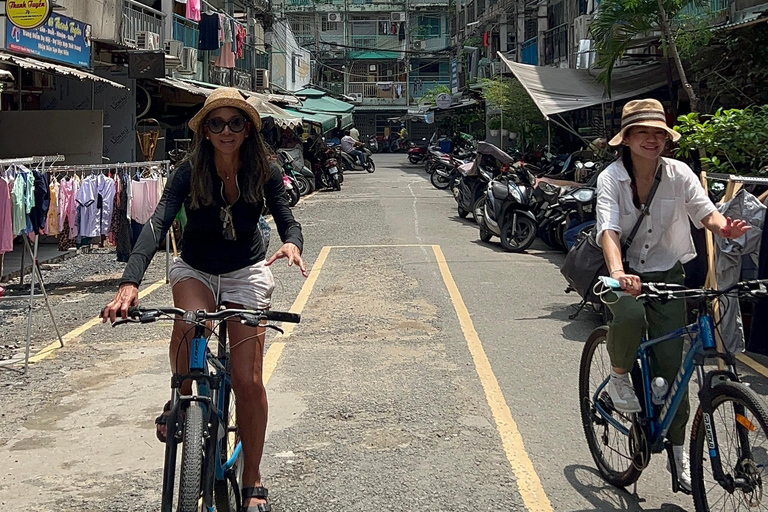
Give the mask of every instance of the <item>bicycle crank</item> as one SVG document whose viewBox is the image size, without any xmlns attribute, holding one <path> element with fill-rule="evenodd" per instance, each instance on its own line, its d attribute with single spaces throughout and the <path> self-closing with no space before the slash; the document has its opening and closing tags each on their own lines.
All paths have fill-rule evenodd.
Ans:
<svg viewBox="0 0 768 512">
<path fill-rule="evenodd" d="M 649 464 L 651 455 L 650 448 L 645 431 L 637 414 L 632 414 L 632 425 L 629 431 L 629 447 L 633 466 L 639 471 L 643 471 Z"/>
</svg>

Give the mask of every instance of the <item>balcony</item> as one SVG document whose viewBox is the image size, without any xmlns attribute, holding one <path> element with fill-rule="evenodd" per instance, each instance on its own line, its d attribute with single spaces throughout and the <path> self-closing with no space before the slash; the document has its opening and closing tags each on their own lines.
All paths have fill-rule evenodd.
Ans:
<svg viewBox="0 0 768 512">
<path fill-rule="evenodd" d="M 411 98 L 422 98 L 425 94 L 439 86 L 445 86 L 450 87 L 450 77 L 444 77 L 437 79 L 430 79 L 426 78 L 411 79 L 409 93 Z"/>
<path fill-rule="evenodd" d="M 199 34 L 198 25 L 196 22 L 189 20 L 182 16 L 174 14 L 173 25 L 173 38 L 174 40 L 183 42 L 184 46 L 196 48 L 198 47 Z"/>
<path fill-rule="evenodd" d="M 423 38 L 418 36 L 414 36 L 414 39 L 420 40 L 424 41 L 424 51 L 437 51 L 442 50 L 449 46 L 449 38 L 448 34 L 443 36 L 435 36 Z"/>
<path fill-rule="evenodd" d="M 380 50 L 401 51 L 401 44 L 397 35 L 352 35 L 350 38 L 350 45 L 352 50 Z"/>
<path fill-rule="evenodd" d="M 544 32 L 545 55 L 545 65 L 554 64 L 564 60 L 568 61 L 568 24 L 563 24 Z"/>
<path fill-rule="evenodd" d="M 538 38 L 539 37 L 535 36 L 521 44 L 521 60 L 523 64 L 538 65 Z"/>
<path fill-rule="evenodd" d="M 165 14 L 133 0 L 124 0 L 122 7 L 121 43 L 127 46 L 135 46 L 137 39 L 137 33 L 143 31 L 147 31 L 156 33 L 160 35 L 160 47 L 161 49 L 165 39 L 164 26 L 164 21 Z"/>
<path fill-rule="evenodd" d="M 449 0 L 410 0 L 409 4 L 411 8 L 428 7 L 449 7 Z"/>
<path fill-rule="evenodd" d="M 361 105 L 385 106 L 394 105 L 406 105 L 406 82 L 349 82 L 348 94 L 352 96 L 361 95 Z"/>
</svg>

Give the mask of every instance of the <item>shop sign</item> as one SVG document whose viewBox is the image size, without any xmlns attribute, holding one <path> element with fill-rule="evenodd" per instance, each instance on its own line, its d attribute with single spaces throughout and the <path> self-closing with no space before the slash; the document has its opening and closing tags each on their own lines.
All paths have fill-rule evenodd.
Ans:
<svg viewBox="0 0 768 512">
<path fill-rule="evenodd" d="M 445 93 L 441 93 L 436 96 L 435 102 L 437 107 L 441 109 L 445 109 L 450 107 L 452 103 L 452 98 L 450 94 Z"/>
<path fill-rule="evenodd" d="M 458 65 L 457 58 L 451 58 L 451 92 L 455 94 L 458 92 Z"/>
<path fill-rule="evenodd" d="M 25 29 L 13 26 L 9 17 L 6 27 L 6 49 L 13 52 L 41 58 L 74 66 L 86 68 L 90 66 L 91 50 L 91 26 L 81 22 L 62 15 L 53 15 L 43 26 L 33 29 Z"/>
<path fill-rule="evenodd" d="M 15 27 L 22 29 L 34 29 L 44 24 L 49 18 L 51 14 L 53 0 L 7 0 L 6 5 L 6 15 L 10 23 Z"/>
</svg>

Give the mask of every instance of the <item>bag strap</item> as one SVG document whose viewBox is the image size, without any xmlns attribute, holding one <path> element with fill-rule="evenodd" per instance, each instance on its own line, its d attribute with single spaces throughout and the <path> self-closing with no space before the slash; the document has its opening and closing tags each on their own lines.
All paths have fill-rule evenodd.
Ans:
<svg viewBox="0 0 768 512">
<path fill-rule="evenodd" d="M 629 235 L 622 245 L 622 249 L 624 253 L 629 249 L 643 221 L 646 216 L 650 215 L 650 206 L 657 189 L 661 181 L 662 169 L 663 163 L 661 163 L 658 168 L 654 179 L 654 182 L 649 193 L 648 197 L 639 217 Z"/>
</svg>

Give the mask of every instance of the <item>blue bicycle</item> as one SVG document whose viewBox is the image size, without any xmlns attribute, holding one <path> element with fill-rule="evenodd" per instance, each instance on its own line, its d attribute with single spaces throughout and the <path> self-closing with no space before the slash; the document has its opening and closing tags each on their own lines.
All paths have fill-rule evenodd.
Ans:
<svg viewBox="0 0 768 512">
<path fill-rule="evenodd" d="M 215 510 L 222 512 L 239 512 L 241 507 L 241 483 L 243 468 L 242 449 L 234 416 L 235 408 L 235 395 L 231 387 L 229 349 L 227 342 L 227 320 L 237 318 L 243 324 L 253 327 L 262 325 L 282 333 L 279 327 L 263 323 L 269 321 L 299 323 L 301 315 L 285 312 L 224 309 L 211 313 L 204 311 L 186 311 L 176 308 L 131 308 L 128 319 L 115 321 L 114 326 L 126 323 L 149 323 L 161 320 L 186 322 L 195 332 L 189 344 L 189 372 L 185 375 L 173 375 L 171 381 L 172 392 L 170 412 L 166 420 L 167 427 L 161 512 L 172 512 L 174 501 L 178 445 L 182 444 L 181 463 L 179 467 L 177 512 L 194 512 Z M 192 395 L 183 395 L 180 389 L 185 381 L 192 381 Z M 215 356 L 209 347 L 209 337 L 217 337 L 217 350 Z M 218 322 L 209 328 L 206 322 Z"/>
<path fill-rule="evenodd" d="M 579 380 L 579 395 L 582 421 L 589 449 L 601 475 L 612 485 L 626 487 L 636 482 L 650 461 L 651 454 L 667 451 L 671 468 L 673 492 L 685 491 L 679 486 L 671 446 L 665 437 L 695 371 L 699 386 L 699 406 L 692 423 L 690 442 L 692 493 L 696 511 L 725 510 L 768 510 L 768 497 L 763 498 L 763 479 L 768 463 L 768 415 L 762 402 L 751 388 L 740 382 L 736 369 L 734 354 L 717 352 L 714 335 L 715 326 L 709 312 L 711 301 L 737 297 L 750 298 L 768 297 L 768 280 L 742 282 L 723 290 L 691 289 L 678 285 L 659 283 L 645 283 L 638 301 L 694 300 L 697 308 L 697 322 L 658 338 L 643 341 L 638 348 L 638 362 L 632 372 L 632 379 L 643 410 L 636 414 L 620 413 L 614 408 L 606 388 L 611 367 L 606 345 L 607 326 L 600 327 L 592 332 L 583 349 Z M 649 350 L 656 344 L 684 336 L 690 337 L 690 346 L 677 377 L 663 403 L 657 405 L 652 401 L 651 384 L 652 378 Z M 726 369 L 706 371 L 705 362 L 722 359 Z M 616 280 L 604 278 L 597 286 L 620 290 Z"/>
</svg>

